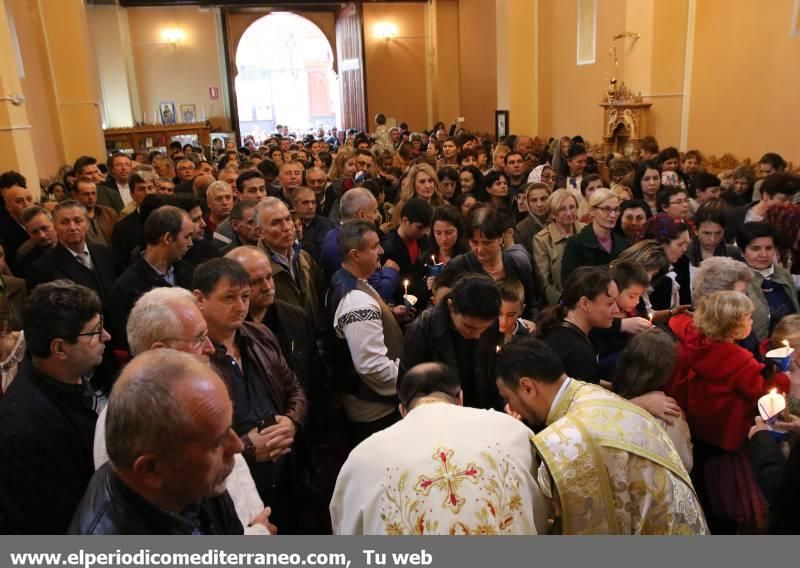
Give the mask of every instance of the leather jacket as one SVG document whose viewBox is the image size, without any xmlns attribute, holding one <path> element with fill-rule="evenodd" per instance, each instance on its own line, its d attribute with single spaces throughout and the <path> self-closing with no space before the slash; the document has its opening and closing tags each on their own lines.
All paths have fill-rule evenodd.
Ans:
<svg viewBox="0 0 800 568">
<path fill-rule="evenodd" d="M 213 534 L 243 534 L 243 528 L 238 518 L 232 501 L 227 491 L 217 497 L 205 498 L 193 507 L 195 522 L 184 516 L 167 512 L 147 501 L 122 482 L 114 472 L 109 462 L 95 472 L 70 524 L 68 534 L 166 534 L 170 535 Z"/>
</svg>

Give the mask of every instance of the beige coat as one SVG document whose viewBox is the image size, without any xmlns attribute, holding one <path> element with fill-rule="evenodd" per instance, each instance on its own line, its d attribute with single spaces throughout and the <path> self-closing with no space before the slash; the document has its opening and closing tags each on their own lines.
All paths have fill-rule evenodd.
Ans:
<svg viewBox="0 0 800 568">
<path fill-rule="evenodd" d="M 561 270 L 562 257 L 567 239 L 572 235 L 564 235 L 555 223 L 551 222 L 543 229 L 534 235 L 532 242 L 533 256 L 535 271 L 547 305 L 553 305 L 558 303 L 562 293 Z M 585 225 L 576 221 L 573 227 L 573 235 L 581 231 Z"/>
</svg>

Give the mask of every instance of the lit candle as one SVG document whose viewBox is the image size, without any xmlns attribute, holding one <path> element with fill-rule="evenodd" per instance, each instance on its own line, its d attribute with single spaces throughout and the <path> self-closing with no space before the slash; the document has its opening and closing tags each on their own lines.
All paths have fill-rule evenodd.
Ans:
<svg viewBox="0 0 800 568">
<path fill-rule="evenodd" d="M 786 400 L 784 396 L 780 394 L 778 394 L 776 389 L 772 389 L 768 394 L 761 397 L 758 402 L 758 409 L 763 421 L 768 422 L 772 420 L 786 409 Z"/>
<path fill-rule="evenodd" d="M 435 255 L 432 255 L 431 258 L 433 264 L 435 265 L 437 264 L 436 262 Z"/>
<path fill-rule="evenodd" d="M 405 279 L 403 283 L 405 291 L 405 295 L 408 295 L 408 292 L 409 280 Z"/>
</svg>

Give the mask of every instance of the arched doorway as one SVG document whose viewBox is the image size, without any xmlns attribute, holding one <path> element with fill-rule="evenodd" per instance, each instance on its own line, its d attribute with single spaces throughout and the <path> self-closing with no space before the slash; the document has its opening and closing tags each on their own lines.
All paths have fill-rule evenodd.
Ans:
<svg viewBox="0 0 800 568">
<path fill-rule="evenodd" d="M 238 73 L 235 79 L 235 87 L 241 139 L 251 133 L 259 141 L 274 130 L 277 125 L 287 126 L 293 131 L 304 131 L 324 125 L 335 126 L 339 124 L 339 93 L 337 77 L 333 70 L 334 56 L 329 42 L 321 30 L 308 19 L 289 12 L 276 12 L 258 19 L 246 29 L 239 42 L 236 52 L 236 66 Z"/>
</svg>

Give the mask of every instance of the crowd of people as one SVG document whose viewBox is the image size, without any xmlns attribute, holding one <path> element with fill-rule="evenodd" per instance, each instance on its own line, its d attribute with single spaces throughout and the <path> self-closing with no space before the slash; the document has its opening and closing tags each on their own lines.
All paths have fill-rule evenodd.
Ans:
<svg viewBox="0 0 800 568">
<path fill-rule="evenodd" d="M 699 150 L 660 149 L 654 138 L 644 139 L 637 156 L 594 153 L 581 137 L 552 139 L 515 135 L 496 142 L 439 122 L 431 131 L 411 132 L 405 124 L 390 128 L 380 113 L 371 132 L 333 130 L 294 137 L 282 128 L 265 140 L 201 148 L 190 145 L 78 158 L 35 198 L 25 178 L 13 170 L 0 174 L 0 462 L 0 531 L 5 533 L 140 534 L 688 534 L 800 532 L 800 306 L 800 203 L 800 179 L 777 153 L 767 153 L 753 166 L 712 173 Z"/>
</svg>

